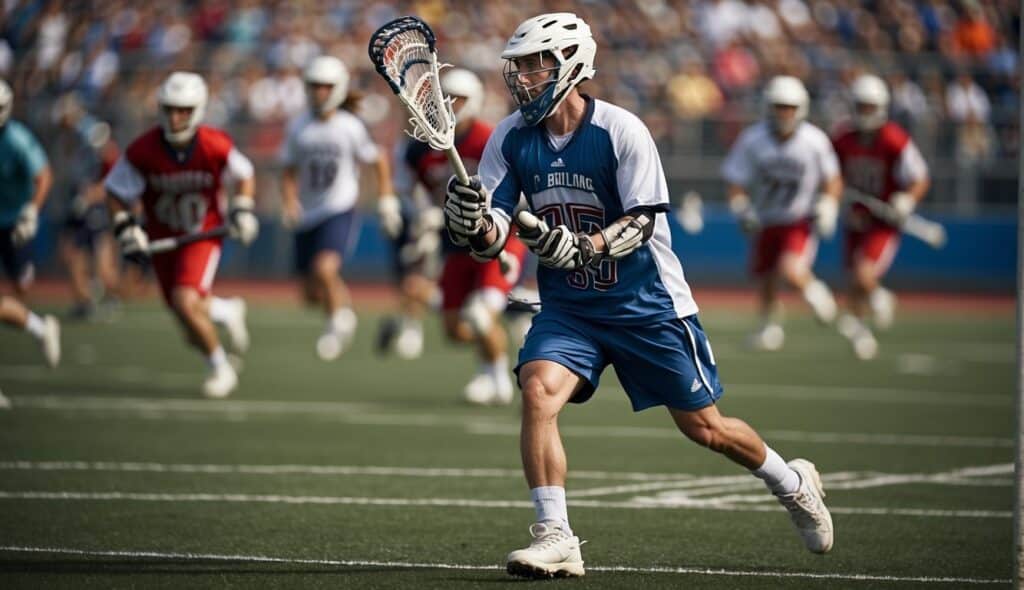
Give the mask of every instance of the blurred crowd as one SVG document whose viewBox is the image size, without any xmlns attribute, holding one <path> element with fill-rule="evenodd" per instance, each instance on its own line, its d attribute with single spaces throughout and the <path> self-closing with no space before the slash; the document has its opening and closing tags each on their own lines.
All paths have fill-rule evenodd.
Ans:
<svg viewBox="0 0 1024 590">
<path fill-rule="evenodd" d="M 359 111 L 383 142 L 394 140 L 402 121 L 387 88 L 371 69 L 365 42 L 377 27 L 397 15 L 421 15 L 439 34 L 441 59 L 477 70 L 488 81 L 488 118 L 498 119 L 512 108 L 500 76 L 500 50 L 519 21 L 541 12 L 574 11 L 590 23 L 598 42 L 597 77 L 585 87 L 596 95 L 638 112 L 652 129 L 665 155 L 720 156 L 741 127 L 760 114 L 758 94 L 767 78 L 784 72 L 805 80 L 813 99 L 812 119 L 828 128 L 846 115 L 845 83 L 864 70 L 882 74 L 892 86 L 894 117 L 912 129 L 927 156 L 981 163 L 1017 155 L 1020 88 L 1018 37 L 1020 13 L 1018 0 L 644 0 L 598 1 L 522 0 L 513 3 L 448 0 L 365 2 L 358 0 L 181 0 L 162 2 L 135 0 L 0 0 L 0 76 L 10 80 L 16 92 L 15 114 L 43 135 L 57 120 L 52 107 L 60 96 L 73 92 L 86 110 L 111 125 L 114 137 L 123 142 L 155 122 L 154 90 L 171 69 L 195 70 L 206 76 L 212 92 L 207 121 L 230 129 L 254 158 L 271 160 L 280 141 L 283 123 L 306 106 L 300 68 L 315 55 L 325 52 L 341 57 L 353 71 L 353 87 L 364 95 Z"/>
</svg>

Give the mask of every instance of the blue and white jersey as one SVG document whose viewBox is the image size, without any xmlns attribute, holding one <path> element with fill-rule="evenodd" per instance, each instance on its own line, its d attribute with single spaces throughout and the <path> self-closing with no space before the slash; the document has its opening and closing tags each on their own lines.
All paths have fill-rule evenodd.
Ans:
<svg viewBox="0 0 1024 590">
<path fill-rule="evenodd" d="M 608 103 L 585 96 L 588 105 L 583 121 L 570 138 L 553 139 L 542 125 L 528 126 L 518 111 L 503 120 L 488 140 L 479 169 L 482 183 L 490 193 L 493 207 L 512 215 L 523 194 L 532 211 L 553 227 L 564 223 L 573 230 L 594 234 L 636 208 L 647 207 L 660 212 L 669 212 L 669 194 L 657 149 L 647 128 L 634 114 Z M 538 284 L 543 305 L 580 317 L 615 324 L 643 324 L 692 315 L 698 310 L 684 277 L 682 265 L 673 252 L 667 215 L 657 215 L 653 237 L 635 252 L 619 260 L 605 259 L 599 267 L 570 271 L 539 267 Z"/>
<path fill-rule="evenodd" d="M 24 204 L 30 200 L 35 190 L 35 177 L 49 164 L 44 150 L 32 133 L 18 121 L 10 120 L 0 128 L 0 227 L 10 227 L 14 225 Z"/>
</svg>

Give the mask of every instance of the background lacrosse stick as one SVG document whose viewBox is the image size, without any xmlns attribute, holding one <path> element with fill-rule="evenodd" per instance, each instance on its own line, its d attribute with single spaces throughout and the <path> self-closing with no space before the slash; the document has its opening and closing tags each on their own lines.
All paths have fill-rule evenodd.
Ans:
<svg viewBox="0 0 1024 590">
<path fill-rule="evenodd" d="M 926 219 L 915 213 L 911 213 L 899 227 L 901 232 L 916 238 L 924 242 L 934 249 L 940 249 L 946 244 L 947 236 L 945 228 L 939 223 Z M 872 196 L 851 189 L 847 189 L 848 194 L 853 202 L 862 204 L 873 214 L 883 219 L 890 220 L 896 220 L 898 216 L 890 204 Z"/>
<path fill-rule="evenodd" d="M 462 160 L 454 146 L 454 131 L 456 123 L 450 100 L 443 93 L 440 86 L 435 34 L 425 22 L 413 16 L 405 16 L 389 22 L 376 31 L 371 37 L 368 49 L 369 56 L 377 71 L 385 80 L 406 108 L 410 117 L 410 129 L 406 131 L 411 137 L 445 153 L 460 183 L 469 184 L 469 178 Z"/>
</svg>

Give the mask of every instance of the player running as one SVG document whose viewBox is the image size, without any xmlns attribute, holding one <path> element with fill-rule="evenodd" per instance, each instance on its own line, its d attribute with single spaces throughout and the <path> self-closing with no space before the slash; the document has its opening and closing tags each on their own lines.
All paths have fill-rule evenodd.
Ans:
<svg viewBox="0 0 1024 590">
<path fill-rule="evenodd" d="M 138 258 L 148 255 L 149 240 L 196 233 L 227 225 L 230 236 L 249 246 L 256 238 L 260 224 L 253 211 L 253 166 L 225 132 L 201 124 L 208 97 L 207 85 L 198 74 L 174 71 L 160 87 L 157 97 L 161 122 L 132 142 L 111 170 L 105 183 L 114 223 L 114 232 L 123 256 Z M 152 255 L 151 262 L 164 299 L 185 332 L 188 342 L 205 356 L 210 370 L 200 389 L 209 398 L 225 398 L 237 387 L 238 377 L 220 342 L 214 323 L 226 326 L 233 348 L 242 353 L 248 345 L 248 334 L 245 328 L 245 304 L 239 299 L 220 299 L 210 296 L 221 253 L 222 238 L 211 238 L 192 242 L 172 251 Z M 222 188 L 229 183 L 237 185 L 224 214 Z M 137 214 L 140 208 L 144 218 L 141 226 Z"/>
<path fill-rule="evenodd" d="M 528 577 L 583 576 L 580 541 L 570 528 L 565 501 L 566 457 L 559 434 L 557 417 L 567 402 L 584 402 L 595 392 L 604 369 L 612 364 L 635 410 L 664 405 L 680 430 L 695 442 L 725 455 L 763 480 L 787 509 L 808 550 L 824 554 L 833 546 L 833 528 L 815 465 L 800 458 L 787 463 L 745 422 L 720 415 L 715 403 L 723 393 L 712 353 L 680 262 L 671 249 L 667 184 L 654 141 L 643 123 L 629 111 L 579 93 L 577 86 L 594 75 L 595 44 L 587 24 L 571 12 L 538 15 L 522 23 L 503 49 L 506 83 L 520 110 L 501 121 L 486 145 L 478 179 L 466 185 L 451 181 L 446 208 L 447 229 L 468 242 L 476 255 L 493 258 L 503 249 L 514 214 L 524 242 L 536 253 L 541 265 L 537 276 L 542 305 L 521 351 L 517 371 L 523 397 L 520 448 L 537 520 L 530 528 L 532 544 L 509 554 L 506 567 L 511 574 Z M 516 210 L 521 192 L 542 223 Z"/>
<path fill-rule="evenodd" d="M 480 358 L 480 365 L 477 373 L 464 388 L 463 397 L 466 402 L 483 405 L 510 403 L 515 395 L 507 360 L 508 336 L 501 322 L 501 316 L 506 307 L 508 294 L 518 279 L 526 249 L 517 238 L 511 236 L 505 247 L 511 267 L 504 272 L 498 259 L 477 261 L 466 248 L 457 246 L 445 235 L 443 242 L 444 261 L 440 279 L 443 318 L 446 333 L 453 341 L 475 344 Z M 471 173 L 476 170 L 493 128 L 478 118 L 484 99 L 484 88 L 478 77 L 467 69 L 456 68 L 443 72 L 440 84 L 445 95 L 451 97 L 456 118 L 455 145 L 467 168 Z M 444 199 L 446 180 L 451 170 L 445 154 L 421 142 L 411 141 L 403 156 L 404 170 L 399 175 L 402 194 L 411 194 L 415 181 L 426 188 L 438 204 Z M 426 302 L 421 300 L 420 306 L 425 308 Z M 426 215 L 433 214 L 428 207 Z"/>
<path fill-rule="evenodd" d="M 38 215 L 46 200 L 52 183 L 52 175 L 45 152 L 31 132 L 19 122 L 10 118 L 13 108 L 13 91 L 5 81 L 0 78 L 0 259 L 14 291 L 14 296 L 0 294 L 0 321 L 27 332 L 39 342 L 46 364 L 55 368 L 60 360 L 60 326 L 56 318 L 50 315 L 40 316 L 29 310 L 20 299 L 24 297 L 34 278 L 34 269 L 31 259 L 30 247 L 38 229 Z"/>
<path fill-rule="evenodd" d="M 285 224 L 295 228 L 295 263 L 297 272 L 303 276 L 304 295 L 309 304 L 321 304 L 328 319 L 322 335 L 316 341 L 316 353 L 325 361 L 335 360 L 349 347 L 355 335 L 357 320 L 348 290 L 340 276 L 342 265 L 358 237 L 359 221 L 355 208 L 359 186 L 359 163 L 375 165 L 379 194 L 385 197 L 393 195 L 388 159 L 373 141 L 363 123 L 353 113 L 341 108 L 348 94 L 349 74 L 344 64 L 333 56 L 320 56 L 311 61 L 303 73 L 310 109 L 291 122 L 279 157 L 285 167 L 282 177 L 283 214 Z"/>
<path fill-rule="evenodd" d="M 848 310 L 837 322 L 838 330 L 850 340 L 856 356 L 863 360 L 875 358 L 878 346 L 876 338 L 864 320 L 870 311 L 877 328 L 887 329 L 893 321 L 895 297 L 879 283 L 894 259 L 899 245 L 900 234 L 899 227 L 911 214 L 929 189 L 930 181 L 926 163 L 906 130 L 888 118 L 889 92 L 884 82 L 875 75 L 862 75 L 852 83 L 850 90 L 854 105 L 853 125 L 844 126 L 834 135 L 833 142 L 840 161 L 845 182 L 855 191 L 891 204 L 893 218 L 881 219 L 859 203 L 854 205 L 846 228 L 845 265 L 850 276 Z"/>
<path fill-rule="evenodd" d="M 759 305 L 763 322 L 761 328 L 750 337 L 750 346 L 757 350 L 778 350 L 783 346 L 785 335 L 781 322 L 782 309 L 778 296 L 781 281 L 798 290 L 821 322 L 830 323 L 835 319 L 837 307 L 831 291 L 812 271 L 820 236 L 828 239 L 835 233 L 842 182 L 836 155 L 826 134 L 806 120 L 809 99 L 803 83 L 791 76 L 777 76 L 767 84 L 764 98 L 765 120 L 748 127 L 734 144 L 722 166 L 731 211 L 735 214 L 743 231 L 751 236 L 753 243 L 750 269 L 759 282 Z"/>
</svg>

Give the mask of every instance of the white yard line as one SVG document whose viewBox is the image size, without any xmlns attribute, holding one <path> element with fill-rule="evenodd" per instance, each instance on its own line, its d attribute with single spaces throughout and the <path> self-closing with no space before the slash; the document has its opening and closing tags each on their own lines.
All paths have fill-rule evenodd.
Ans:
<svg viewBox="0 0 1024 590">
<path fill-rule="evenodd" d="M 151 551 L 97 550 L 56 547 L 11 546 L 0 546 L 0 552 L 103 557 L 161 559 L 178 561 L 267 563 L 345 567 L 372 567 L 376 568 L 490 571 L 501 572 L 504 568 L 497 565 L 483 565 L 424 562 L 320 559 L 234 554 L 215 554 Z M 832 573 L 735 570 L 694 566 L 677 567 L 597 566 L 588 565 L 586 569 L 590 572 L 698 575 L 732 577 L 750 577 L 784 579 L 810 579 L 879 582 L 904 582 L 983 585 L 1009 583 L 1011 579 L 944 576 L 898 576 L 857 573 Z"/>
<path fill-rule="evenodd" d="M 196 502 L 289 504 L 294 505 L 352 505 L 375 506 L 483 508 L 500 509 L 508 508 L 527 509 L 534 508 L 531 501 L 487 500 L 456 498 L 400 498 L 321 496 L 294 496 L 267 494 L 177 493 L 51 491 L 0 491 L 0 500 L 83 501 Z M 696 509 L 735 512 L 776 512 L 783 509 L 778 506 L 736 506 L 723 504 L 716 500 L 696 500 L 688 498 L 665 500 L 652 498 L 615 502 L 592 500 L 576 500 L 570 503 L 573 508 L 622 509 Z M 924 517 L 929 518 L 981 518 L 1008 519 L 1013 515 L 1010 511 L 856 507 L 830 507 L 830 511 L 835 514 Z"/>
</svg>

